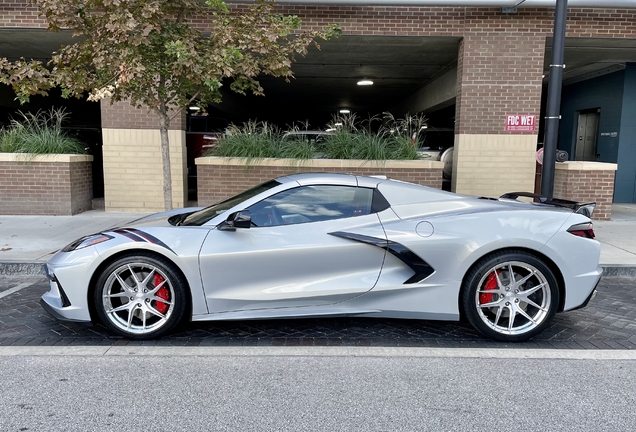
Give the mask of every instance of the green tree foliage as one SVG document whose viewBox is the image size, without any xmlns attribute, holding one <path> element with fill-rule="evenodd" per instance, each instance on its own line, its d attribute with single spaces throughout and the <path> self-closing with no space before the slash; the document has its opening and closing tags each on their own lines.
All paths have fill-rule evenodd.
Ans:
<svg viewBox="0 0 636 432">
<path fill-rule="evenodd" d="M 318 31 L 301 31 L 301 19 L 276 13 L 272 1 L 258 0 L 239 13 L 231 13 L 222 0 L 49 0 L 30 0 L 39 6 L 41 14 L 46 17 L 49 31 L 72 30 L 75 37 L 73 44 L 60 47 L 48 64 L 22 59 L 12 62 L 0 58 L 0 82 L 11 85 L 22 103 L 34 94 L 45 94 L 53 87 L 61 86 L 64 97 L 84 97 L 87 91 L 91 100 L 129 101 L 135 107 L 147 109 L 156 114 L 161 135 L 165 208 L 172 209 L 172 189 L 170 171 L 168 132 L 171 120 L 196 99 L 201 106 L 221 100 L 220 87 L 225 84 L 238 93 L 264 94 L 257 78 L 262 75 L 281 77 L 288 80 L 293 77 L 291 66 L 297 55 L 305 55 L 310 45 L 318 40 L 339 36 L 340 30 L 335 24 Z M 206 20 L 206 32 L 192 22 Z"/>
</svg>

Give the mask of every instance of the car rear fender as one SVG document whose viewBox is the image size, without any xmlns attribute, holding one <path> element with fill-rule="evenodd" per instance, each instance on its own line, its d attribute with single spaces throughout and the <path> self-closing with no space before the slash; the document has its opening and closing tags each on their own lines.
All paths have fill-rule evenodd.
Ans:
<svg viewBox="0 0 636 432">
<path fill-rule="evenodd" d="M 399 242 L 410 249 L 434 268 L 436 272 L 426 281 L 459 286 L 465 274 L 471 266 L 485 255 L 498 250 L 510 248 L 521 248 L 537 251 L 542 250 L 544 246 L 559 230 L 571 214 L 560 211 L 552 211 L 520 210 L 515 211 L 444 215 L 425 218 L 401 219 L 382 221 L 389 240 Z"/>
<path fill-rule="evenodd" d="M 554 261 L 563 275 L 565 298 L 563 310 L 573 309 L 584 303 L 596 285 L 603 271 L 599 265 L 601 247 L 597 240 L 574 235 L 567 231 L 571 226 L 583 223 L 590 222 L 589 218 L 580 214 L 571 214 L 559 230 L 539 251 Z"/>
</svg>

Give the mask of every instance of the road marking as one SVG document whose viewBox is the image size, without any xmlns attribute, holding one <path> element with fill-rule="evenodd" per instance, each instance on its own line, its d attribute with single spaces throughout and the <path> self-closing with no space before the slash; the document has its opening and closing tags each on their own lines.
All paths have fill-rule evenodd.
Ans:
<svg viewBox="0 0 636 432">
<path fill-rule="evenodd" d="M 557 349 L 494 349 L 444 348 L 354 347 L 176 347 L 126 346 L 69 346 L 65 347 L 45 346 L 0 346 L 0 356 L 105 356 L 109 357 L 126 356 L 143 356 L 180 357 L 202 356 L 209 357 L 350 357 L 437 358 L 496 359 L 552 359 L 575 360 L 636 360 L 636 350 L 589 350 Z"/>
<path fill-rule="evenodd" d="M 24 283 L 20 284 L 1 293 L 0 294 L 0 298 L 6 297 L 7 296 L 20 290 L 28 287 L 35 284 L 37 282 L 32 282 L 28 283 Z"/>
</svg>

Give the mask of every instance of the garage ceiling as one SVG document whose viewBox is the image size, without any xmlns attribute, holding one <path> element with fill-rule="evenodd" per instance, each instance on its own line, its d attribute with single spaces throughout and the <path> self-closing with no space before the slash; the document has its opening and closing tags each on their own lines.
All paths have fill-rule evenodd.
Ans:
<svg viewBox="0 0 636 432">
<path fill-rule="evenodd" d="M 346 108 L 365 116 L 367 112 L 376 113 L 388 110 L 422 86 L 454 66 L 457 60 L 459 38 L 379 36 L 343 36 L 332 41 L 322 42 L 320 51 L 312 48 L 306 58 L 299 58 L 293 69 L 296 77 L 289 84 L 281 79 L 264 77 L 260 80 L 267 97 L 246 97 L 249 113 L 273 112 L 277 118 L 294 118 L 300 120 L 307 118 L 319 118 L 327 120 L 340 109 Z M 375 83 L 371 86 L 359 86 L 355 83 L 362 79 L 369 79 Z"/>
<path fill-rule="evenodd" d="M 259 118 L 284 123 L 309 119 L 314 127 L 319 127 L 341 108 L 348 108 L 362 116 L 389 110 L 403 99 L 456 65 L 459 37 L 373 36 L 346 35 L 333 40 L 321 42 L 321 50 L 312 48 L 306 58 L 298 58 L 293 67 L 296 77 L 288 84 L 282 79 L 265 77 L 261 79 L 267 97 L 244 96 L 228 93 L 219 109 L 232 119 Z M 636 62 L 636 39 L 612 39 L 566 38 L 564 83 L 568 84 L 624 68 L 625 62 Z M 15 59 L 21 56 L 46 61 L 59 46 L 72 40 L 70 31 L 52 33 L 39 29 L 21 29 L 1 28 L 0 33 L 0 56 Z M 549 38 L 546 44 L 545 66 L 546 82 L 549 69 L 552 42 Z M 363 77 L 374 81 L 374 86 L 359 86 L 355 83 Z M 0 104 L 13 104 L 4 97 Z"/>
<path fill-rule="evenodd" d="M 564 85 L 571 84 L 623 69 L 626 63 L 636 62 L 636 39 L 598 38 L 566 38 L 565 43 L 564 62 L 566 66 L 563 77 Z M 552 52 L 552 38 L 548 38 L 546 45 L 546 51 L 544 63 L 544 75 L 547 83 Z"/>
</svg>

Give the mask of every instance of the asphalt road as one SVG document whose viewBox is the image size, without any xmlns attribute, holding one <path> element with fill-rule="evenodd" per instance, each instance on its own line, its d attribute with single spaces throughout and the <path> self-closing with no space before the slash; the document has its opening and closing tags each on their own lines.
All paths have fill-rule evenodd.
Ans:
<svg viewBox="0 0 636 432">
<path fill-rule="evenodd" d="M 235 431 L 486 431 L 501 430 L 524 431 L 560 430 L 575 431 L 630 431 L 636 426 L 636 361 L 595 360 L 416 358 L 243 356 L 233 357 L 91 357 L 16 356 L 1 358 L 0 428 L 3 432 L 34 431 L 178 431 L 186 430 Z"/>
</svg>

